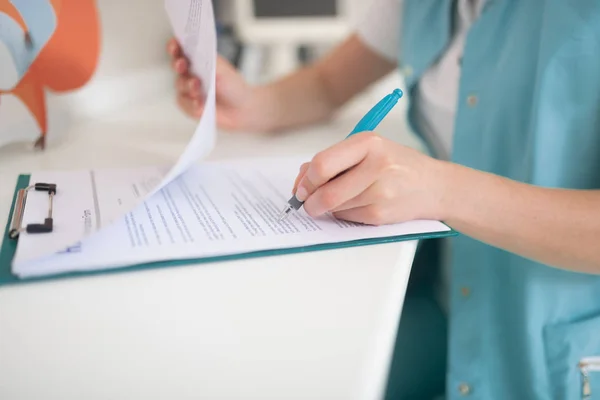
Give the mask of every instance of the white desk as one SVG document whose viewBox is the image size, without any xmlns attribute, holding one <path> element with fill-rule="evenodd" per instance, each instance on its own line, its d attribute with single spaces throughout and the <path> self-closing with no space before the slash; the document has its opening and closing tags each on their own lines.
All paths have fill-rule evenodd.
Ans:
<svg viewBox="0 0 600 400">
<path fill-rule="evenodd" d="M 417 243 L 400 243 L 197 266 L 192 266 L 0 288 L 0 399 L 12 400 L 177 399 L 375 399 L 384 384 L 409 271 Z M 45 154 L 33 154 L 19 146 L 0 148 L 0 224 L 4 227 L 17 173 L 44 168 L 77 168 L 133 165 L 172 162 L 186 144 L 196 124 L 184 118 L 168 99 L 96 122 L 81 122 L 71 127 L 59 146 L 52 144 Z M 275 137 L 223 134 L 211 158 L 284 154 L 313 153 L 339 140 L 357 122 L 358 115 L 340 120 L 330 127 L 319 127 Z M 397 120 L 390 119 L 381 126 L 383 132 L 399 129 Z"/>
</svg>

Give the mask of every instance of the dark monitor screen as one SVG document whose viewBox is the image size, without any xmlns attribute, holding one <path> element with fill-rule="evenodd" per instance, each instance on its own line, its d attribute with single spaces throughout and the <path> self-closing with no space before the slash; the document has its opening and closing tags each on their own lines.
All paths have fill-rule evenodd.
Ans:
<svg viewBox="0 0 600 400">
<path fill-rule="evenodd" d="M 333 17 L 337 15 L 337 0 L 254 0 L 254 14 L 256 18 L 275 18 L 298 17 Z"/>
</svg>

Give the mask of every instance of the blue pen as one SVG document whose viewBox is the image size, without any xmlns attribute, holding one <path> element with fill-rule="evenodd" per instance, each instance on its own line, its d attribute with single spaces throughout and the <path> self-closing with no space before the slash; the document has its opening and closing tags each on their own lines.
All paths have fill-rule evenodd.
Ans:
<svg viewBox="0 0 600 400">
<path fill-rule="evenodd" d="M 374 130 L 397 103 L 404 93 L 399 89 L 395 89 L 393 92 L 387 95 L 381 100 L 361 119 L 352 131 L 346 138 L 350 137 L 357 133 Z M 279 221 L 281 221 L 293 210 L 297 210 L 301 208 L 304 202 L 297 199 L 294 194 L 288 201 L 288 203 L 279 215 Z"/>
</svg>

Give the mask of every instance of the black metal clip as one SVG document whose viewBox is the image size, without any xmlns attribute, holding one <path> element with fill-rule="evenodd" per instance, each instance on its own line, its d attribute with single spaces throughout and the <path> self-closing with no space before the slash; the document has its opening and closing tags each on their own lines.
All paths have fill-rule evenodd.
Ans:
<svg viewBox="0 0 600 400">
<path fill-rule="evenodd" d="M 49 233 L 53 231 L 53 219 L 52 215 L 53 207 L 53 199 L 56 193 L 56 184 L 40 183 L 36 183 L 18 191 L 9 233 L 9 237 L 12 239 L 17 239 L 20 233 L 24 232 L 32 234 L 45 233 Z M 33 224 L 28 224 L 24 227 L 22 227 L 22 222 L 27 198 L 27 194 L 30 189 L 47 192 L 49 197 L 49 205 L 48 216 L 45 218 L 43 223 Z"/>
</svg>

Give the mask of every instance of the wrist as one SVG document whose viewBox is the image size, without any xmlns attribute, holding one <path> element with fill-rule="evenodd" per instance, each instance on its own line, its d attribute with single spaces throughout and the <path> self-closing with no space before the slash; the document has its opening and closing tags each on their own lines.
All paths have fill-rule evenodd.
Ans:
<svg viewBox="0 0 600 400">
<path fill-rule="evenodd" d="M 437 166 L 434 173 L 435 180 L 433 184 L 435 201 L 433 213 L 436 220 L 447 221 L 455 219 L 460 213 L 462 208 L 466 206 L 465 200 L 468 196 L 465 192 L 469 189 L 464 186 L 463 181 L 468 180 L 465 176 L 466 171 L 464 167 L 450 162 L 436 160 Z"/>
</svg>

